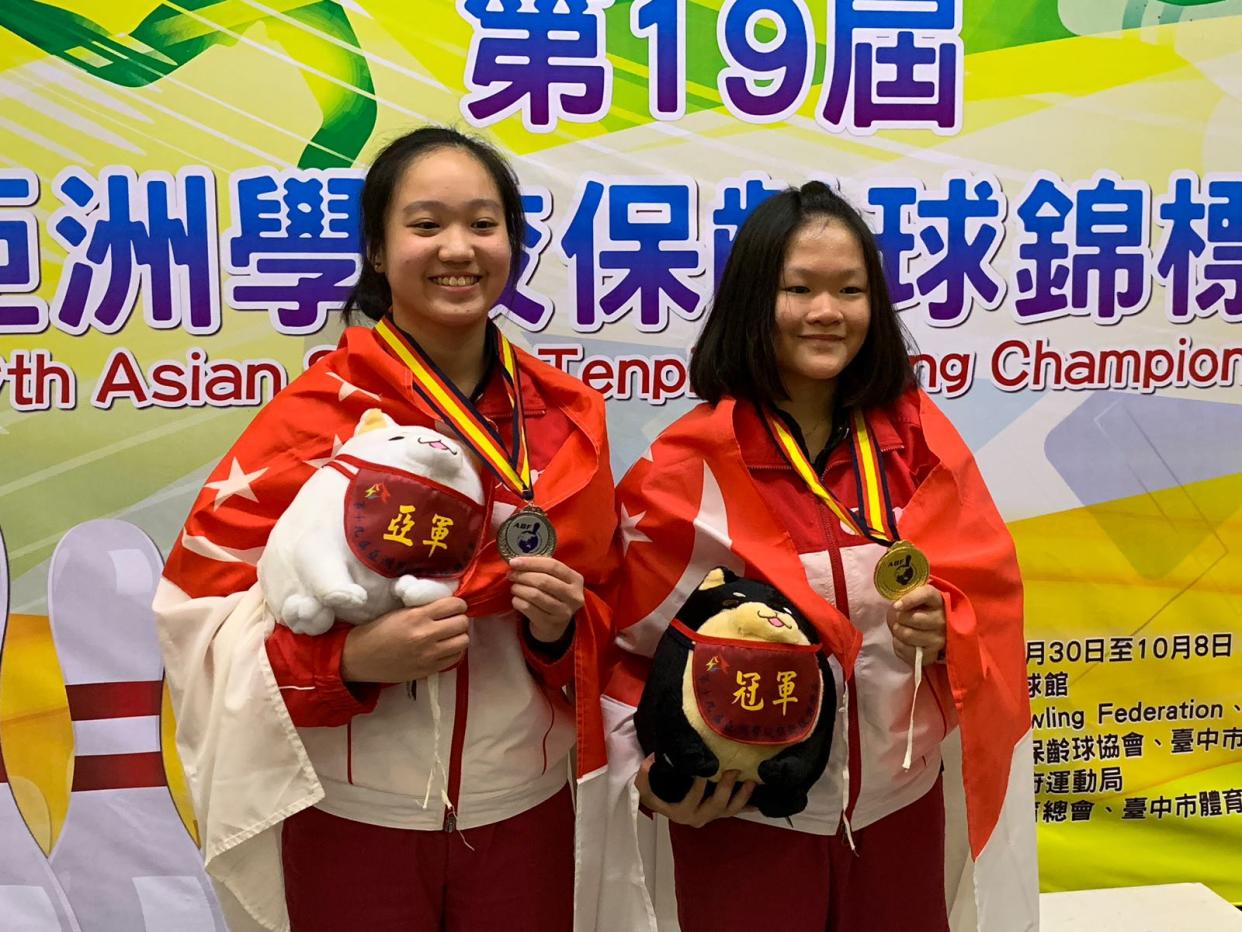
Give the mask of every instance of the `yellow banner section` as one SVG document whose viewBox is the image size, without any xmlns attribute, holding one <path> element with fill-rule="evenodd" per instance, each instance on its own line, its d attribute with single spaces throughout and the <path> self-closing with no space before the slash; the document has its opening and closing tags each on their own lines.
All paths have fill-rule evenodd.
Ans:
<svg viewBox="0 0 1242 932">
<path fill-rule="evenodd" d="M 1242 878 L 1214 870 L 1213 864 L 1236 864 L 1242 809 L 1242 620 L 1237 611 L 1242 591 L 1242 474 L 1012 524 L 1027 586 L 1029 687 L 1033 705 L 1041 877 L 1045 890 L 1078 890 L 1086 870 L 1094 887 L 1211 881 L 1218 894 L 1242 903 Z M 1146 564 L 1137 567 L 1115 544 L 1118 537 L 1142 543 Z"/>
</svg>

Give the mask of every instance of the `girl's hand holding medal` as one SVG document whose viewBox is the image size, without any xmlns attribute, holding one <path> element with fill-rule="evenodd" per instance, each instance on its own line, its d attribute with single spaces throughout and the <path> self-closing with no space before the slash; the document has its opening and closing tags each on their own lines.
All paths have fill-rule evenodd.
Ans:
<svg viewBox="0 0 1242 932">
<path fill-rule="evenodd" d="M 943 652 L 947 642 L 947 627 L 943 596 L 934 586 L 926 584 L 899 597 L 888 609 L 887 622 L 892 633 L 894 649 L 898 656 L 913 666 L 916 661 L 916 650 L 922 649 L 922 665 L 926 666 L 943 659 Z"/>
<path fill-rule="evenodd" d="M 539 641 L 551 644 L 561 639 L 574 616 L 584 605 L 584 581 L 582 575 L 552 556 L 516 556 L 510 562 L 510 579 L 513 608 L 528 620 L 532 636 Z"/>
</svg>

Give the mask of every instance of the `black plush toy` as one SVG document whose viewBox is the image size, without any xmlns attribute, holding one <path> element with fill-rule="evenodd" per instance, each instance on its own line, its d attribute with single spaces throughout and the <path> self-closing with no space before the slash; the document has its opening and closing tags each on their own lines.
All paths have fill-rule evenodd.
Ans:
<svg viewBox="0 0 1242 932">
<path fill-rule="evenodd" d="M 682 801 L 697 776 L 716 782 L 727 769 L 740 771 L 739 779 L 759 781 L 750 801 L 765 817 L 788 817 L 805 809 L 808 790 L 822 773 L 828 760 L 835 717 L 836 684 L 814 627 L 774 587 L 716 567 L 688 599 L 658 645 L 635 718 L 637 736 L 644 753 L 656 755 L 650 774 L 651 791 L 666 802 Z"/>
</svg>

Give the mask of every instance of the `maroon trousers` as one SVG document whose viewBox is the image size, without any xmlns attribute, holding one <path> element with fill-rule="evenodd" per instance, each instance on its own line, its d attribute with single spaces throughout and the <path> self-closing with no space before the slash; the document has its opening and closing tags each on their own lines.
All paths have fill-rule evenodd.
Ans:
<svg viewBox="0 0 1242 932">
<path fill-rule="evenodd" d="M 569 932 L 572 928 L 574 860 L 574 814 L 568 786 L 551 799 L 519 815 L 494 824 L 458 832 L 404 830 L 349 821 L 310 807 L 285 821 L 282 836 L 285 891 L 293 932 L 498 932 Z"/>
<path fill-rule="evenodd" d="M 944 811 L 941 780 L 922 799 L 854 833 L 854 851 L 842 832 L 835 836 L 816 836 L 732 818 L 718 820 L 698 829 L 670 823 L 679 919 L 682 932 L 746 932 L 778 928 L 783 932 L 949 932 L 944 894 Z"/>
</svg>

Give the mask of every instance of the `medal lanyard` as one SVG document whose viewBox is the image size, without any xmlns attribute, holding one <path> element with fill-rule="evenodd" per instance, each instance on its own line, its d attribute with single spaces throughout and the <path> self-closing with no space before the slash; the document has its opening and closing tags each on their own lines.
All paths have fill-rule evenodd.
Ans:
<svg viewBox="0 0 1242 932">
<path fill-rule="evenodd" d="M 502 483 L 528 502 L 534 498 L 525 429 L 519 370 L 514 349 L 502 332 L 494 330 L 505 388 L 511 403 L 513 448 L 509 451 L 494 425 L 480 415 L 472 402 L 439 369 L 420 347 L 402 333 L 385 317 L 375 326 L 375 331 L 412 373 L 414 389 L 433 411 L 452 426 L 464 443 L 474 451 Z"/>
<path fill-rule="evenodd" d="M 779 448 L 810 490 L 828 505 L 835 515 L 854 533 L 889 548 L 876 565 L 873 578 L 877 591 L 888 600 L 895 600 L 929 581 L 929 569 L 926 558 L 917 548 L 900 540 L 890 508 L 888 491 L 877 448 L 860 409 L 853 412 L 852 454 L 859 495 L 861 521 L 835 498 L 819 480 L 801 447 L 778 417 L 765 409 L 765 417 Z M 914 684 L 903 769 L 909 771 L 912 759 L 916 705 L 923 672 L 923 649 L 916 646 L 913 666 Z"/>
<path fill-rule="evenodd" d="M 843 505 L 821 482 L 802 447 L 777 415 L 765 408 L 764 416 L 778 448 L 810 491 L 823 501 L 840 521 L 854 534 L 887 547 L 900 539 L 889 505 L 887 487 L 879 459 L 879 453 L 861 410 L 853 411 L 852 452 L 855 476 L 858 484 L 860 508 L 859 516 Z"/>
</svg>

